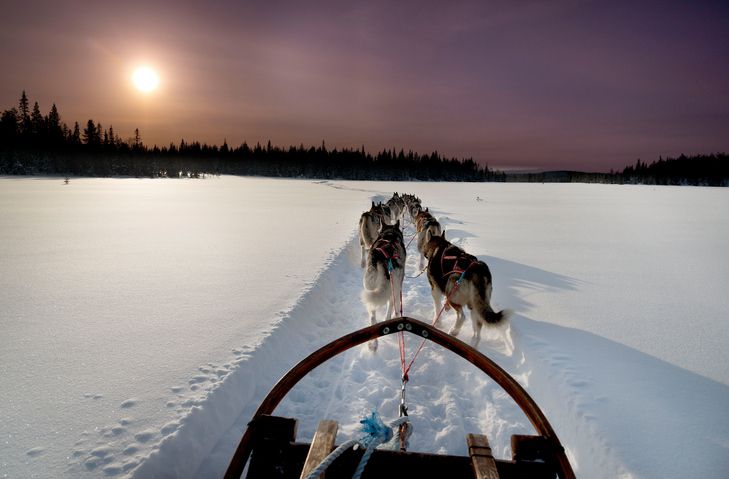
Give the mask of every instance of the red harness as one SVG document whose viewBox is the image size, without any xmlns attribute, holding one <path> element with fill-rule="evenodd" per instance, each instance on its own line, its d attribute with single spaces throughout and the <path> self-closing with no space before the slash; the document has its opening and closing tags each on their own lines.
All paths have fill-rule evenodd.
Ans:
<svg viewBox="0 0 729 479">
<path fill-rule="evenodd" d="M 464 253 L 459 251 L 462 254 L 452 255 L 448 255 L 444 254 L 451 248 L 459 249 L 455 246 L 451 245 L 446 248 L 441 256 L 441 271 L 444 271 L 443 278 L 447 277 L 454 274 L 459 274 L 461 275 L 457 282 L 460 283 L 468 270 L 475 264 L 478 263 L 478 260 L 470 258 Z M 447 270 L 444 263 L 445 260 L 453 260 L 454 262 L 450 271 L 444 272 Z M 466 268 L 461 267 L 459 263 L 462 263 L 461 259 L 469 261 L 469 264 L 464 267 Z"/>
<path fill-rule="evenodd" d="M 395 247 L 391 241 L 383 239 L 379 241 L 385 243 L 385 246 L 380 247 L 376 247 L 375 250 L 380 252 L 388 261 L 388 272 L 391 272 L 394 268 L 392 261 L 394 259 L 398 259 L 401 257 L 395 251 Z M 386 248 L 390 250 L 390 252 L 387 251 Z"/>
</svg>

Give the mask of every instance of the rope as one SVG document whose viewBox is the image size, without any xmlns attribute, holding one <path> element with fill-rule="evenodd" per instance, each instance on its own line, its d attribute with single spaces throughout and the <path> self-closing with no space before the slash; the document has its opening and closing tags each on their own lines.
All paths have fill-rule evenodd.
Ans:
<svg viewBox="0 0 729 479">
<path fill-rule="evenodd" d="M 421 270 L 420 271 L 417 275 L 413 276 L 407 276 L 408 279 L 414 279 L 419 277 L 420 276 L 427 270 L 428 266 L 426 263 L 426 266 Z"/>
<path fill-rule="evenodd" d="M 417 231 L 416 233 L 414 233 L 409 241 L 406 246 L 405 249 L 407 249 L 410 245 L 417 235 Z"/>
<path fill-rule="evenodd" d="M 340 456 L 348 449 L 354 447 L 364 447 L 365 451 L 352 477 L 354 479 L 360 479 L 363 472 L 372 454 L 378 446 L 392 441 L 394 437 L 393 429 L 402 425 L 408 422 L 408 418 L 400 418 L 392 422 L 389 427 L 383 423 L 374 410 L 370 416 L 360 421 L 364 435 L 357 440 L 353 439 L 345 442 L 338 447 L 331 453 L 313 470 L 306 477 L 306 479 L 315 479 L 325 472 L 328 467 Z"/>
<path fill-rule="evenodd" d="M 388 264 L 388 270 L 390 278 L 391 294 L 391 299 L 394 310 L 395 304 L 395 294 L 393 278 L 392 272 L 394 268 L 392 264 L 391 259 Z M 403 310 L 402 291 L 401 287 L 400 296 L 400 316 L 403 316 Z"/>
<path fill-rule="evenodd" d="M 328 467 L 342 454 L 348 449 L 360 443 L 356 440 L 349 440 L 342 444 L 338 447 L 332 452 L 313 470 L 306 477 L 306 479 L 315 479 L 325 472 Z"/>
<path fill-rule="evenodd" d="M 459 287 L 467 270 L 464 270 L 451 291 L 446 297 L 446 300 L 438 313 L 432 322 L 433 327 L 437 323 L 446 307 L 448 306 L 450 299 Z M 424 338 L 420 344 L 408 365 L 402 368 L 403 379 L 408 380 L 408 374 L 414 363 L 418 355 L 422 349 L 426 341 Z M 404 348 L 401 348 L 401 364 L 404 365 Z"/>
</svg>

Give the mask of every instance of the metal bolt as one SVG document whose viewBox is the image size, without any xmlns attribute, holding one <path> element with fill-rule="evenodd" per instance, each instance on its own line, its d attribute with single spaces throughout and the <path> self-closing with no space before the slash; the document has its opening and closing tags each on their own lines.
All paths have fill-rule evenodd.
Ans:
<svg viewBox="0 0 729 479">
<path fill-rule="evenodd" d="M 412 329 L 412 325 L 410 324 L 406 324 L 405 326 L 406 330 L 411 331 Z"/>
<path fill-rule="evenodd" d="M 429 337 L 427 336 L 429 335 L 427 330 L 423 330 L 422 332 L 422 336 L 425 338 Z"/>
<path fill-rule="evenodd" d="M 385 327 L 383 330 L 383 334 L 387 335 L 390 331 L 389 327 Z"/>
<path fill-rule="evenodd" d="M 397 326 L 397 328 L 400 332 L 402 330 L 404 326 L 403 323 L 399 323 Z"/>
</svg>

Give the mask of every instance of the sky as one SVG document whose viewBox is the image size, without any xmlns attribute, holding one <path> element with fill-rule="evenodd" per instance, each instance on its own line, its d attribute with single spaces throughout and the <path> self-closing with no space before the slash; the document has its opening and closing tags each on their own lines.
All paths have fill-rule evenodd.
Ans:
<svg viewBox="0 0 729 479">
<path fill-rule="evenodd" d="M 139 127 L 143 143 L 163 145 L 184 140 L 236 146 L 244 142 L 286 146 L 299 144 L 378 151 L 393 148 L 428 153 L 435 150 L 449 157 L 470 158 L 500 169 L 566 169 L 604 171 L 669 156 L 729 151 L 729 2 L 676 1 L 644 2 L 558 0 L 549 2 L 517 1 L 392 2 L 375 0 L 281 1 L 33 1 L 2 0 L 0 23 L 0 111 L 16 105 L 23 89 L 45 115 L 55 102 L 65 123 L 97 121 L 126 139 Z M 160 86 L 147 94 L 136 89 L 131 79 L 135 69 L 145 64 L 157 72 Z"/>
</svg>

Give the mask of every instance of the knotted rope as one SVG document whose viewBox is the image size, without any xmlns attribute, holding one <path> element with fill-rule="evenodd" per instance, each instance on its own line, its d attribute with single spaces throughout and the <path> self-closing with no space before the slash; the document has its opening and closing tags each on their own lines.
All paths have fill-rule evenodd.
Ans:
<svg viewBox="0 0 729 479">
<path fill-rule="evenodd" d="M 306 479 L 316 479 L 340 456 L 348 449 L 354 447 L 364 447 L 365 451 L 353 475 L 353 479 L 360 479 L 366 465 L 375 449 L 382 444 L 387 443 L 392 440 L 395 435 L 393 429 L 400 426 L 408 421 L 408 417 L 402 417 L 394 421 L 388 426 L 383 423 L 376 411 L 373 411 L 370 416 L 360 421 L 362 428 L 363 435 L 358 439 L 349 440 L 339 446 L 331 453 L 313 470 L 309 474 Z"/>
</svg>

